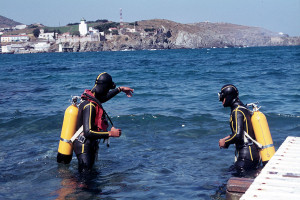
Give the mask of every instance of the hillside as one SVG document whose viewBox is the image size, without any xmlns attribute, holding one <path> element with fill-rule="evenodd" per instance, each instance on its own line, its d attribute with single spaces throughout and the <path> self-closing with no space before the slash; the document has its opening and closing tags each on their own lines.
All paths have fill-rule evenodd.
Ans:
<svg viewBox="0 0 300 200">
<path fill-rule="evenodd" d="M 22 24 L 13 20 L 0 15 L 0 28 L 2 28 L 13 27 L 17 25 L 21 25 Z"/>
<path fill-rule="evenodd" d="M 162 49 L 190 48 L 231 47 L 260 46 L 277 46 L 300 45 L 300 37 L 289 37 L 286 35 L 281 35 L 262 28 L 245 26 L 226 23 L 210 23 L 206 22 L 191 24 L 183 24 L 167 20 L 157 19 L 152 20 L 145 20 L 137 22 L 136 28 L 137 32 L 141 32 L 145 30 L 154 30 L 152 36 L 144 37 L 137 34 L 125 33 L 124 35 L 116 37 L 116 40 L 106 43 L 110 49 Z"/>
</svg>

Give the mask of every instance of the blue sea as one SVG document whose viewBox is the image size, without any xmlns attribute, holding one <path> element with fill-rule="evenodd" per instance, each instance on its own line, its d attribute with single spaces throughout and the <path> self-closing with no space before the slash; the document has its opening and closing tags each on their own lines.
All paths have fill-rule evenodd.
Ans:
<svg viewBox="0 0 300 200">
<path fill-rule="evenodd" d="M 300 136 L 300 46 L 296 47 L 274 47 L 207 49 L 110 52 L 61 53 L 11 55 L 0 55 L 0 87 L 1 91 L 0 106 L 0 199 L 46 199 L 108 199 L 225 199 L 225 184 L 232 175 L 228 168 L 234 163 L 234 145 L 227 150 L 219 149 L 218 140 L 230 134 L 229 120 L 230 108 L 224 108 L 218 100 L 218 93 L 223 85 L 233 83 L 239 90 L 241 99 L 244 103 L 259 102 L 262 112 L 266 115 L 276 149 L 280 146 L 287 136 Z M 97 76 L 100 72 L 109 72 L 117 86 L 128 86 L 134 88 L 134 95 L 130 99 L 122 92 L 103 105 L 116 127 L 122 129 L 122 137 L 112 138 L 109 148 L 101 142 L 97 161 L 91 174 L 84 176 L 78 173 L 76 155 L 68 166 L 56 162 L 57 152 L 65 109 L 69 106 L 72 95 L 81 95 L 84 89 L 91 89 Z"/>
</svg>

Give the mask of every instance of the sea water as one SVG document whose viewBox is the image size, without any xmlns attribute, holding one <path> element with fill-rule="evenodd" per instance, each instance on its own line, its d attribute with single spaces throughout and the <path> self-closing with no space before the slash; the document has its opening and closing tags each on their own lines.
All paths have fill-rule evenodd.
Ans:
<svg viewBox="0 0 300 200">
<path fill-rule="evenodd" d="M 234 163 L 234 145 L 227 150 L 219 149 L 218 140 L 230 134 L 229 119 L 230 109 L 222 107 L 217 94 L 223 85 L 233 83 L 239 90 L 241 100 L 245 103 L 258 102 L 267 118 L 276 149 L 280 146 L 287 136 L 300 136 L 300 47 L 265 47 L 257 48 L 197 49 L 115 52 L 59 53 L 15 55 L 0 55 L 0 87 L 1 91 L 0 106 L 0 199 L 186 199 L 224 199 L 224 187 L 231 174 L 229 167 Z M 109 72 L 117 86 L 128 86 L 134 89 L 134 95 L 130 99 L 122 92 L 103 105 L 116 127 L 122 129 L 122 136 L 118 138 L 111 138 L 109 149 L 104 143 L 100 144 L 99 157 L 91 174 L 84 176 L 78 173 L 77 160 L 75 154 L 69 165 L 57 164 L 56 158 L 61 129 L 65 110 L 70 104 L 71 95 L 81 95 L 84 89 L 92 89 L 96 76 L 102 72 Z"/>
</svg>

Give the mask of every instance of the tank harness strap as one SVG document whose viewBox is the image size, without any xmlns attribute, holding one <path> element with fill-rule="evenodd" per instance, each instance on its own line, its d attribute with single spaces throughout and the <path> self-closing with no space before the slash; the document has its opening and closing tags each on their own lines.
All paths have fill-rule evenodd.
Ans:
<svg viewBox="0 0 300 200">
<path fill-rule="evenodd" d="M 245 132 L 244 132 L 246 137 L 248 138 L 254 143 L 261 149 L 265 149 L 271 147 L 275 146 L 273 145 L 275 144 L 271 144 L 263 146 L 263 145 L 259 143 L 255 140 L 248 134 Z"/>
<path fill-rule="evenodd" d="M 261 150 L 262 149 L 266 146 L 263 146 L 263 145 L 259 143 L 251 137 L 248 133 L 244 131 L 245 136 L 258 146 Z M 246 107 L 242 106 L 239 105 L 236 109 L 241 108 L 245 108 L 243 109 L 250 110 Z M 266 148 L 268 148 L 267 146 Z"/>
<path fill-rule="evenodd" d="M 101 103 L 98 99 L 94 97 L 89 95 L 90 94 L 84 93 L 84 95 L 85 95 L 91 100 L 95 101 L 98 105 L 102 109 L 104 113 L 107 117 L 112 126 L 114 126 L 114 125 L 111 119 L 106 112 L 103 107 Z"/>
<path fill-rule="evenodd" d="M 72 142 L 69 140 L 63 139 L 65 138 L 60 138 L 61 141 L 68 143 Z"/>
<path fill-rule="evenodd" d="M 81 133 L 83 132 L 83 126 L 81 126 L 69 141 L 69 142 L 73 143 L 74 141 L 80 134 Z"/>
<path fill-rule="evenodd" d="M 266 146 L 263 146 L 263 145 L 259 143 L 251 137 L 248 133 L 244 131 L 245 136 L 258 146 L 261 150 L 262 149 Z"/>
<path fill-rule="evenodd" d="M 238 107 L 234 109 L 243 108 L 247 110 L 249 110 L 249 108 L 242 106 L 238 105 Z"/>
<path fill-rule="evenodd" d="M 265 149 L 271 147 L 275 146 L 273 145 L 275 144 L 270 144 L 269 145 L 261 146 L 263 147 L 260 149 Z"/>
<path fill-rule="evenodd" d="M 94 101 L 98 104 L 99 107 L 101 107 L 104 113 L 107 117 L 112 126 L 114 127 L 114 125 L 111 119 L 104 109 L 101 103 L 98 99 L 94 97 L 89 95 L 90 94 L 84 93 L 84 95 L 85 95 L 90 99 Z M 107 141 L 106 142 L 108 148 L 110 145 L 110 141 L 108 137 L 106 140 L 105 138 L 103 142 Z"/>
</svg>

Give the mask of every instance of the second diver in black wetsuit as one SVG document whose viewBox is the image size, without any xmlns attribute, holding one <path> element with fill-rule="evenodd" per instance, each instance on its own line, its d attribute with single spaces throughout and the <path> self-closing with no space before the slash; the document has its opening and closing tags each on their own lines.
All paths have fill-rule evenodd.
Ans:
<svg viewBox="0 0 300 200">
<path fill-rule="evenodd" d="M 244 134 L 246 133 L 254 139 L 255 137 L 251 121 L 251 113 L 240 100 L 238 96 L 238 92 L 237 88 L 233 85 L 224 85 L 219 94 L 219 99 L 223 104 L 224 107 L 231 107 L 230 124 L 232 134 L 224 138 L 219 140 L 219 148 L 228 148 L 230 144 L 235 144 L 236 149 L 236 153 L 237 159 L 234 165 L 239 177 L 240 176 L 245 176 L 247 171 L 254 170 L 259 166 L 260 160 L 259 152 L 258 147 Z"/>
<path fill-rule="evenodd" d="M 120 92 L 126 93 L 128 97 L 132 97 L 133 89 L 126 87 L 120 87 L 116 88 L 111 76 L 105 72 L 98 75 L 96 80 L 95 85 L 92 90 L 85 90 L 81 97 L 84 101 L 80 104 L 78 113 L 76 131 L 83 125 L 83 131 L 74 142 L 74 151 L 77 157 L 78 161 L 78 168 L 79 172 L 88 171 L 91 169 L 94 163 L 97 156 L 99 145 L 99 139 L 107 139 L 110 137 L 120 137 L 121 133 L 121 129 L 117 129 L 113 126 L 109 132 L 108 129 L 108 123 L 106 118 L 106 114 L 101 104 L 107 101 L 112 98 Z"/>
</svg>

